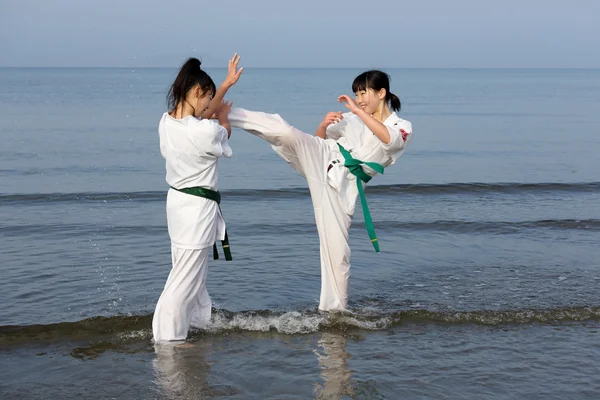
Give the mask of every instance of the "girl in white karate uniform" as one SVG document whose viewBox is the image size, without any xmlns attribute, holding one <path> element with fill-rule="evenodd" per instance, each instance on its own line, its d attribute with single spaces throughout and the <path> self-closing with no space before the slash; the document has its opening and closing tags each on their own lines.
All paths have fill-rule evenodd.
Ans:
<svg viewBox="0 0 600 400">
<path fill-rule="evenodd" d="M 206 288 L 208 257 L 217 239 L 226 241 L 225 225 L 219 206 L 217 164 L 219 157 L 231 157 L 232 151 L 228 143 L 231 129 L 228 119 L 231 104 L 222 100 L 230 86 L 236 83 L 243 69 L 237 70 L 239 59 L 236 53 L 229 63 L 229 73 L 218 91 L 210 76 L 202 70 L 198 59 L 191 58 L 183 65 L 169 91 L 169 112 L 164 113 L 159 124 L 160 151 L 166 162 L 166 181 L 171 187 L 168 192 L 166 208 L 169 234 L 171 241 L 172 269 L 156 306 L 152 325 L 155 342 L 182 341 L 186 339 L 190 325 L 201 328 L 206 326 L 211 317 L 211 301 Z M 217 116 L 217 121 L 208 118 Z"/>
<path fill-rule="evenodd" d="M 325 311 L 346 310 L 348 301 L 348 288 L 350 272 L 350 248 L 348 242 L 348 234 L 357 198 L 360 194 L 364 212 L 366 205 L 362 192 L 365 184 L 370 178 L 395 163 L 403 152 L 412 135 L 412 126 L 410 122 L 399 117 L 394 111 L 399 111 L 401 106 L 399 98 L 390 92 L 388 75 L 382 71 L 371 70 L 358 75 L 351 86 L 357 100 L 344 94 L 337 99 L 349 109 L 349 113 L 332 112 L 328 113 L 313 136 L 294 128 L 278 115 L 235 108 L 228 114 L 231 125 L 245 130 L 269 142 L 276 153 L 307 179 L 314 209 L 320 241 L 321 267 L 321 291 L 319 309 Z M 364 216 L 375 251 L 379 251 L 378 242 L 370 223 L 370 217 L 367 210 Z"/>
</svg>

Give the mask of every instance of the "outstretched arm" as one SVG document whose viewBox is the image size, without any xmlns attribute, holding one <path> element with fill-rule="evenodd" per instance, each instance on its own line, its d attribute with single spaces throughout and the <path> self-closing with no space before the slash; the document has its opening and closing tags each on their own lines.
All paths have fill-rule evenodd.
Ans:
<svg viewBox="0 0 600 400">
<path fill-rule="evenodd" d="M 353 99 L 346 95 L 342 95 L 338 97 L 338 101 L 342 103 L 346 103 L 345 106 L 362 120 L 371 131 L 385 144 L 389 144 L 391 139 L 388 129 L 383 123 L 377 120 L 358 106 L 356 102 Z"/>
<path fill-rule="evenodd" d="M 240 56 L 236 52 L 230 61 L 229 59 L 228 68 L 228 73 L 225 79 L 221 85 L 217 90 L 209 106 L 209 108 L 202 113 L 201 118 L 206 119 L 211 118 L 220 107 L 227 92 L 239 79 L 243 71 L 243 67 L 238 70 L 238 64 L 240 60 Z"/>
</svg>

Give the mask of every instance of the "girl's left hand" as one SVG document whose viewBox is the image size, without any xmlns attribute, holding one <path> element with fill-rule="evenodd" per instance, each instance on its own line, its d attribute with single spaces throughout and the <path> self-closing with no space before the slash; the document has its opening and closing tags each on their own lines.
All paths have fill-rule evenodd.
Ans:
<svg viewBox="0 0 600 400">
<path fill-rule="evenodd" d="M 356 114 L 357 112 L 361 110 L 361 109 L 357 104 L 354 99 L 353 99 L 347 95 L 342 95 L 338 97 L 338 102 L 342 103 L 346 103 L 345 106 L 346 107 L 352 112 Z"/>
</svg>

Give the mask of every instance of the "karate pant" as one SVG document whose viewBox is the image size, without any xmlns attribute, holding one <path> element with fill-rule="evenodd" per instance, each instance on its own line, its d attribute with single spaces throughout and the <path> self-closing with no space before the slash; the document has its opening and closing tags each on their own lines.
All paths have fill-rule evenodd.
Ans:
<svg viewBox="0 0 600 400">
<path fill-rule="evenodd" d="M 169 275 L 163 291 L 157 303 L 153 318 L 153 337 L 155 342 L 166 341 L 182 341 L 186 339 L 190 326 L 204 328 L 210 321 L 212 303 L 206 288 L 206 284 L 209 254 L 211 253 L 211 247 L 203 249 L 183 249 L 172 244 L 171 248 L 172 256 L 172 269 Z"/>
<path fill-rule="evenodd" d="M 277 114 L 270 114 L 235 108 L 229 113 L 229 120 L 232 126 L 245 130 L 269 142 L 275 151 L 307 180 L 313 205 L 320 242 L 321 274 L 321 291 L 319 309 L 324 311 L 343 310 L 347 308 L 350 267 L 350 248 L 348 242 L 348 236 L 352 216 L 345 212 L 337 191 L 327 183 L 327 168 L 332 157 L 334 143 L 303 132 L 291 126 Z"/>
</svg>

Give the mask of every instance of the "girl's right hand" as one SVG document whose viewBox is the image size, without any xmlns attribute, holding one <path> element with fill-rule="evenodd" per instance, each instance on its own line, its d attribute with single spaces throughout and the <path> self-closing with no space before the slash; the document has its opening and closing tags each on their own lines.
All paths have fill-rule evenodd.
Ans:
<svg viewBox="0 0 600 400">
<path fill-rule="evenodd" d="M 219 106 L 215 113 L 219 121 L 223 120 L 228 120 L 228 115 L 233 105 L 233 102 L 229 102 L 225 100 L 223 100 Z"/>
<path fill-rule="evenodd" d="M 219 105 L 215 113 L 216 114 L 219 125 L 223 126 L 227 130 L 228 138 L 232 137 L 231 136 L 231 127 L 228 116 L 234 102 L 230 102 L 223 100 Z"/>
<path fill-rule="evenodd" d="M 343 120 L 343 116 L 341 112 L 328 112 L 325 117 L 319 126 L 326 127 L 332 124 L 339 122 Z"/>
<path fill-rule="evenodd" d="M 230 61 L 229 59 L 228 69 L 228 73 L 224 81 L 224 85 L 228 88 L 232 87 L 239 79 L 244 69 L 243 67 L 238 70 L 238 66 L 240 59 L 240 57 L 236 52 Z"/>
<path fill-rule="evenodd" d="M 219 106 L 216 112 L 217 115 L 226 114 L 227 116 L 233 106 L 233 102 L 230 102 L 226 100 L 223 100 Z"/>
</svg>

